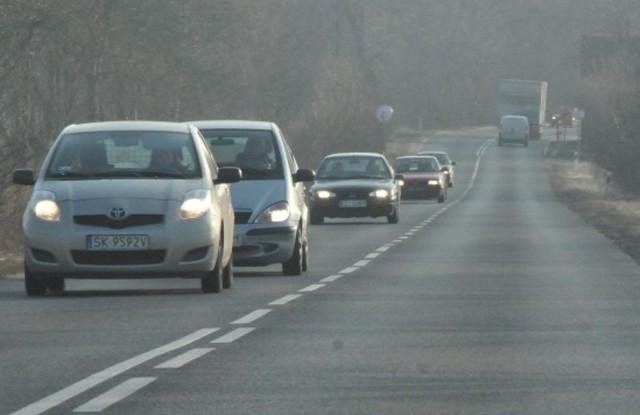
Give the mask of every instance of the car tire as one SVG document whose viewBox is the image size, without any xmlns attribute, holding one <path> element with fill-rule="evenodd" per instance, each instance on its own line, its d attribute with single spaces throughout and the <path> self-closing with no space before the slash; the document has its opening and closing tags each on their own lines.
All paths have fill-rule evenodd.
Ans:
<svg viewBox="0 0 640 415">
<path fill-rule="evenodd" d="M 60 293 L 64 292 L 65 288 L 65 281 L 63 277 L 57 277 L 57 278 L 47 281 L 47 287 L 50 292 Z"/>
<path fill-rule="evenodd" d="M 393 213 L 387 216 L 387 222 L 391 224 L 397 224 L 399 221 L 399 207 L 397 204 L 396 206 Z"/>
<path fill-rule="evenodd" d="M 33 272 L 24 264 L 24 270 L 25 290 L 28 296 L 44 296 L 47 291 L 47 285 L 39 274 Z"/>
<path fill-rule="evenodd" d="M 222 284 L 224 289 L 228 289 L 232 287 L 233 283 L 233 254 L 232 254 L 227 265 L 223 268 L 222 275 Z"/>
<path fill-rule="evenodd" d="M 282 263 L 282 271 L 284 275 L 301 275 L 303 270 L 303 258 L 304 254 L 301 239 L 300 230 L 298 230 L 295 241 L 294 246 L 293 252 L 291 258 L 287 261 Z"/>
<path fill-rule="evenodd" d="M 222 245 L 220 245 L 218 250 L 214 267 L 211 271 L 205 274 L 201 279 L 201 288 L 203 292 L 208 293 L 218 293 L 222 291 L 223 285 L 222 253 Z"/>
<path fill-rule="evenodd" d="M 311 212 L 310 217 L 310 223 L 314 225 L 324 224 L 324 217 L 321 215 Z"/>
<path fill-rule="evenodd" d="M 308 241 L 305 241 L 304 245 L 303 243 L 303 250 L 302 267 L 302 271 L 305 272 L 308 270 Z"/>
</svg>

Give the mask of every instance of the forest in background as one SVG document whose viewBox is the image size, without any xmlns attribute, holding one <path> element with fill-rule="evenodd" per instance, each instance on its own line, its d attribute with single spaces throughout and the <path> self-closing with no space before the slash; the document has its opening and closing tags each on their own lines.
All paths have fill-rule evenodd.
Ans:
<svg viewBox="0 0 640 415">
<path fill-rule="evenodd" d="M 640 6 L 636 0 L 158 0 L 0 0 L 0 206 L 1 250 L 21 247 L 20 217 L 30 190 L 11 185 L 12 170 L 23 167 L 37 168 L 53 140 L 66 124 L 103 120 L 140 119 L 180 121 L 223 118 L 272 120 L 282 127 L 301 165 L 314 168 L 326 153 L 350 150 L 382 151 L 388 131 L 407 129 L 415 131 L 495 124 L 498 80 L 505 78 L 543 80 L 549 83 L 548 109 L 551 113 L 566 105 L 584 108 L 583 147 L 586 155 L 613 172 L 628 187 L 639 186 L 640 132 L 640 45 L 590 54 L 598 69 L 584 76 L 584 36 L 602 36 L 613 39 L 635 39 L 640 33 Z M 394 118 L 383 128 L 374 116 L 377 107 L 384 104 L 394 108 Z"/>
</svg>

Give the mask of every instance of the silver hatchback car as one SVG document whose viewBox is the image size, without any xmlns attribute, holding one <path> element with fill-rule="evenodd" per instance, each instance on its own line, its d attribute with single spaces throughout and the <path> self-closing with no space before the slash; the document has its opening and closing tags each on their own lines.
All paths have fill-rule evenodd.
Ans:
<svg viewBox="0 0 640 415">
<path fill-rule="evenodd" d="M 218 292 L 231 286 L 233 277 L 232 254 L 234 213 L 231 202 L 229 184 L 241 180 L 241 171 L 237 168 L 219 168 L 197 128 L 183 123 L 124 121 L 71 125 L 64 129 L 53 144 L 37 177 L 31 169 L 16 170 L 13 175 L 13 183 L 34 186 L 31 198 L 22 218 L 25 236 L 24 265 L 26 291 L 28 295 L 43 295 L 50 291 L 64 291 L 65 278 L 150 278 L 173 277 L 201 278 L 202 291 Z"/>
<path fill-rule="evenodd" d="M 299 275 L 308 268 L 308 231 L 309 211 L 305 196 L 305 182 L 312 182 L 316 176 L 313 170 L 299 168 L 295 158 L 279 127 L 273 122 L 221 120 L 217 121 L 196 121 L 190 122 L 200 129 L 213 152 L 220 166 L 236 166 L 242 169 L 243 181 L 232 185 L 232 199 L 235 211 L 234 263 L 239 266 L 264 266 L 281 262 L 284 275 Z"/>
</svg>

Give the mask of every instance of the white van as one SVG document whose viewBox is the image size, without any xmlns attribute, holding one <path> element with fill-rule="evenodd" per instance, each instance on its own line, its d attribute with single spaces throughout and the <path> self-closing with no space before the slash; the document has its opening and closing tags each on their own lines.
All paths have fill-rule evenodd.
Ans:
<svg viewBox="0 0 640 415">
<path fill-rule="evenodd" d="M 500 120 L 498 136 L 498 145 L 502 147 L 502 143 L 511 142 L 519 143 L 526 147 L 528 146 L 529 138 L 529 123 L 527 117 L 518 115 L 503 115 Z"/>
<path fill-rule="evenodd" d="M 233 262 L 236 266 L 264 266 L 281 262 L 284 275 L 299 275 L 308 268 L 308 239 L 307 234 L 309 211 L 305 196 L 305 182 L 311 182 L 316 178 L 313 170 L 299 168 L 295 158 L 280 129 L 275 123 L 263 121 L 215 120 L 189 122 L 198 128 L 209 145 L 220 167 L 233 166 L 242 168 L 243 180 L 230 186 L 235 216 Z"/>
</svg>

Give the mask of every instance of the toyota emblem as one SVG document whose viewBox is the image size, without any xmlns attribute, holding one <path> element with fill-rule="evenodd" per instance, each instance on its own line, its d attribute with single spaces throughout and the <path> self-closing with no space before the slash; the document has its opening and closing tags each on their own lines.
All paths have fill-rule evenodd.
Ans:
<svg viewBox="0 0 640 415">
<path fill-rule="evenodd" d="M 112 219 L 117 220 L 121 220 L 125 218 L 126 214 L 124 208 L 120 207 L 113 207 L 109 212 L 109 217 Z"/>
</svg>

